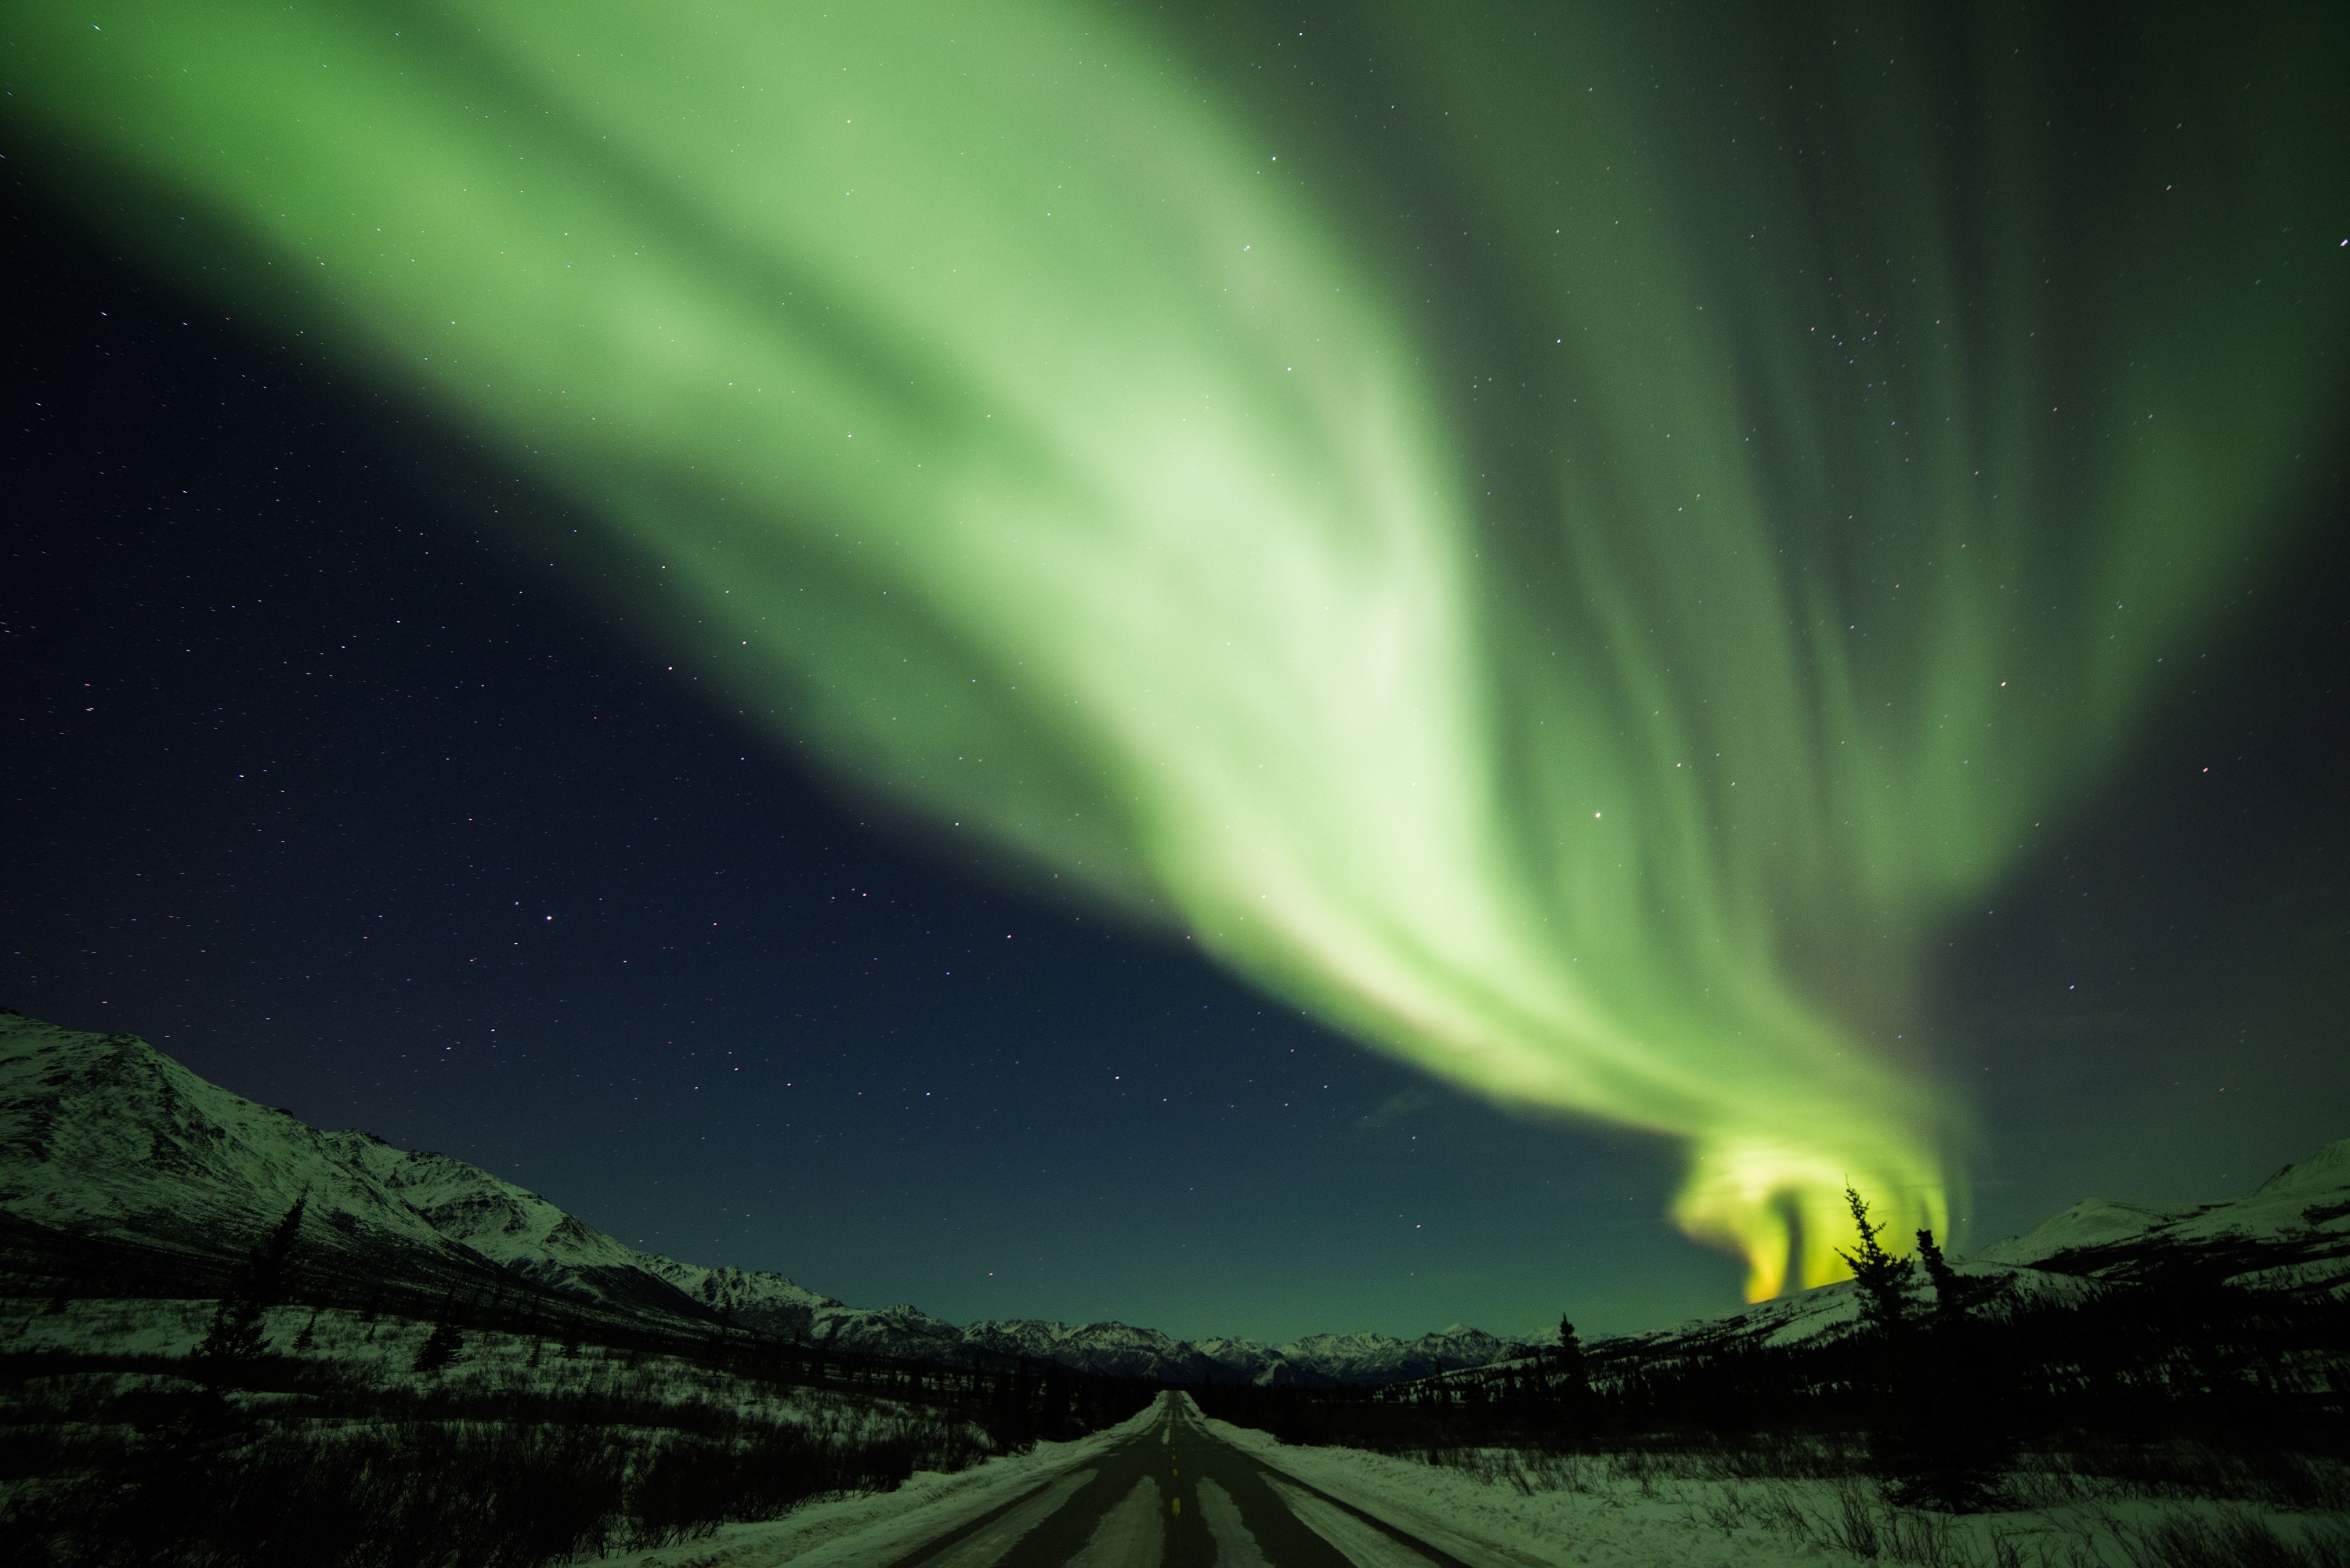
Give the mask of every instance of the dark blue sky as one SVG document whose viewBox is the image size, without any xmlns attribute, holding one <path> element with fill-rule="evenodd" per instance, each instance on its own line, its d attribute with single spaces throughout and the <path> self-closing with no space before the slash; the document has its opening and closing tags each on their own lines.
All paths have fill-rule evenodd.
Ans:
<svg viewBox="0 0 2350 1568">
<path fill-rule="evenodd" d="M 1682 1241 L 1660 1220 L 1676 1166 L 1663 1144 L 1502 1115 L 1360 1049 L 1211 970 L 1174 940 L 1041 899 L 868 819 L 633 634 L 625 583 L 580 597 L 561 512 L 439 430 L 123 264 L 11 186 L 5 232 L 16 312 L 6 540 L 0 577 L 6 738 L 0 757 L 0 1002 L 72 1026 L 140 1033 L 213 1080 L 305 1117 L 474 1159 L 631 1241 L 696 1262 L 767 1267 L 863 1305 L 907 1299 L 944 1316 L 1118 1317 L 1190 1335 L 1476 1324 L 1530 1332 L 1565 1309 L 1596 1330 L 1661 1323 L 1733 1302 L 1740 1266 Z M 1986 1241 L 2085 1195 L 2193 1200 L 2236 1191 L 2350 1127 L 2350 841 L 2339 809 L 2350 774 L 2345 553 L 2339 501 L 2317 544 L 2161 715 L 2093 822 L 1950 934 L 1936 1048 L 1983 1110 L 1970 1234 Z M 552 544 L 536 556 L 498 542 L 517 514 Z"/>
</svg>

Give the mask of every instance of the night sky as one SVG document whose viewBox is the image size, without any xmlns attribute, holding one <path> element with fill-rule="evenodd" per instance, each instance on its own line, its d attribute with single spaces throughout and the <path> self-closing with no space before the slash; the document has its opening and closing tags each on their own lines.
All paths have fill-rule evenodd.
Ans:
<svg viewBox="0 0 2350 1568">
<path fill-rule="evenodd" d="M 909 1301 L 942 1317 L 1118 1318 L 1190 1336 L 1476 1325 L 1533 1334 L 1565 1311 L 1598 1332 L 1663 1324 L 1737 1300 L 1740 1262 L 1690 1241 L 1664 1218 L 1682 1167 L 1672 1139 L 1489 1103 L 1360 1044 L 1206 959 L 1180 931 L 1142 926 L 864 793 L 763 718 L 666 632 L 642 559 L 601 550 L 581 503 L 465 424 L 359 374 L 282 320 L 258 320 L 59 200 L 72 160 L 13 130 L 5 167 L 12 362 L 0 688 L 0 1003 L 73 1027 L 138 1033 L 211 1080 L 305 1118 L 474 1160 L 625 1240 L 695 1262 L 772 1269 L 858 1305 Z M 2177 648 L 2116 762 L 2067 787 L 2061 826 L 1926 945 L 1920 1009 L 1936 1084 L 1975 1106 L 1960 1241 L 2006 1235 L 2084 1196 L 2190 1202 L 2241 1191 L 2350 1123 L 2350 486 L 2338 431 L 2247 592 Z M 1204 76 L 1247 70 L 1277 28 L 1203 48 Z"/>
</svg>

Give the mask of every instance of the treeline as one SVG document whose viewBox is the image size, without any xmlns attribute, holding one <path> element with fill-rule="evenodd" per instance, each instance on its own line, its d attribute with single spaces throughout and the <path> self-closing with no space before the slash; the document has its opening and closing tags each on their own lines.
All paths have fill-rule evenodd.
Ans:
<svg viewBox="0 0 2350 1568">
<path fill-rule="evenodd" d="M 1954 1510 L 1988 1505 L 2019 1449 L 2097 1454 L 2104 1464 L 2126 1467 L 2166 1444 L 2259 1467 L 2262 1457 L 2350 1453 L 2350 1310 L 2330 1297 L 2229 1285 L 2213 1268 L 2183 1266 L 2125 1288 L 2027 1298 L 2002 1281 L 1970 1279 L 1949 1267 L 1926 1234 L 1916 1259 L 1890 1257 L 1858 1209 L 1860 1322 L 1851 1330 L 1776 1345 L 1736 1318 L 1698 1333 L 1613 1341 L 1586 1350 L 1573 1340 L 1530 1359 L 1377 1389 L 1310 1389 L 1211 1384 L 1190 1390 L 1209 1414 L 1293 1441 L 1429 1455 L 1485 1447 L 1563 1451 L 1686 1447 L 1715 1448 L 1761 1475 L 1776 1466 L 1866 1466 L 1904 1500 Z M 2266 1468 L 2280 1477 L 2308 1473 L 2282 1462 Z"/>
<path fill-rule="evenodd" d="M 910 1419 L 887 1433 L 854 1438 L 783 1423 L 723 1423 L 648 1395 L 548 1400 L 509 1390 L 490 1412 L 466 1400 L 394 1402 L 339 1419 L 244 1417 L 228 1400 L 156 1391 L 83 1424 L 11 1427 L 0 1443 L 14 1496 L 0 1515 L 0 1554 L 14 1563 L 145 1568 L 148 1564 L 500 1564 L 521 1568 L 609 1549 L 664 1545 L 734 1520 L 772 1518 L 807 1498 L 844 1490 L 892 1487 L 918 1468 L 951 1468 L 974 1457 L 967 1428 L 950 1421 Z"/>
<path fill-rule="evenodd" d="M 1047 1438 L 1069 1438 L 1135 1415 L 1157 1387 L 1074 1375 L 1055 1366 L 958 1369 L 907 1366 L 776 1346 L 712 1344 L 694 1360 L 575 1341 L 532 1344 L 457 1329 L 458 1346 L 442 1366 L 366 1367 L 266 1348 L 174 1357 L 25 1354 L 0 1356 L 0 1382 L 16 1393 L 0 1404 L 0 1560 L 26 1564 L 492 1564 L 526 1568 L 587 1552 L 663 1545 L 737 1521 L 775 1518 L 812 1496 L 895 1487 L 917 1469 L 950 1470 Z M 429 1347 L 443 1330 L 390 1318 L 386 1323 Z"/>
<path fill-rule="evenodd" d="M 862 1355 L 745 1325 L 665 1287 L 650 1306 L 577 1299 L 487 1262 L 468 1271 L 431 1253 L 436 1268 L 419 1272 L 390 1267 L 362 1270 L 304 1226 L 307 1202 L 297 1200 L 243 1257 L 169 1253 L 106 1240 L 62 1236 L 0 1216 L 0 1295 L 46 1298 L 60 1311 L 77 1300 L 217 1299 L 213 1315 L 193 1368 L 214 1382 L 264 1376 L 270 1363 L 258 1325 L 272 1307 L 352 1313 L 367 1323 L 407 1319 L 432 1325 L 419 1371 L 448 1365 L 469 1340 L 501 1335 L 544 1342 L 574 1357 L 588 1345 L 632 1357 L 660 1356 L 773 1386 L 816 1388 L 914 1403 L 978 1422 L 994 1437 L 1016 1447 L 1042 1438 L 1059 1440 L 1126 1418 L 1158 1387 L 965 1347 L 953 1365 Z M 57 1358 L 0 1354 L 0 1366 L 22 1375 Z"/>
<path fill-rule="evenodd" d="M 492 1564 L 522 1568 L 610 1549 L 658 1546 L 736 1521 L 775 1518 L 811 1496 L 894 1487 L 918 1469 L 944 1470 L 1116 1424 L 1143 1408 L 1158 1386 L 994 1356 L 947 1366 L 849 1355 L 727 1324 L 636 1316 L 493 1277 L 445 1280 L 437 1299 L 408 1284 L 380 1287 L 299 1264 L 300 1204 L 241 1261 L 209 1276 L 219 1293 L 202 1340 L 188 1355 L 16 1349 L 0 1360 L 0 1559 L 13 1563 L 137 1568 L 149 1564 Z M 74 1297 L 51 1278 L 47 1314 L 137 1312 L 136 1299 Z"/>
</svg>

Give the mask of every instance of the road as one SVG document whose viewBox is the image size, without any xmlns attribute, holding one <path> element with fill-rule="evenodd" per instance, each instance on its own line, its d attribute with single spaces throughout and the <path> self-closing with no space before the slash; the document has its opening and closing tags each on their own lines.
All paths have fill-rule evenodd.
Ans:
<svg viewBox="0 0 2350 1568">
<path fill-rule="evenodd" d="M 1260 1462 L 1211 1432 L 1187 1400 L 1171 1394 L 1161 1397 L 1159 1418 L 1128 1441 L 897 1558 L 889 1568 L 1471 1568 L 1459 1559 Z"/>
</svg>

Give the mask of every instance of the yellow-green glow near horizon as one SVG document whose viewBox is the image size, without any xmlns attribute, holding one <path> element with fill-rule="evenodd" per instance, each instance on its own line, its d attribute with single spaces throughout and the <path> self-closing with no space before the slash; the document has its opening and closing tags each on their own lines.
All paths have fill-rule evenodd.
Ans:
<svg viewBox="0 0 2350 1568">
<path fill-rule="evenodd" d="M 555 484 L 653 578 L 645 611 L 758 712 L 904 805 L 1192 936 L 1235 970 L 1374 1044 L 1495 1099 L 1679 1136 L 1691 1154 L 1675 1219 L 1749 1260 L 1753 1294 L 1833 1277 L 1847 1179 L 1894 1225 L 1942 1227 L 1966 1123 L 1914 1046 L 1926 957 L 2111 765 L 2170 656 L 2245 591 L 2292 518 L 2338 401 L 2343 290 L 2327 252 L 2271 222 L 2340 166 L 2291 151 L 2342 59 L 2340 36 L 2247 36 L 2230 65 L 2279 73 L 2243 128 L 2289 151 L 2221 169 L 2155 149 L 2117 158 L 2111 209 L 2083 212 L 2033 138 L 2062 92 L 2027 49 L 1905 34 L 1865 61 L 1804 43 L 1804 88 L 1844 130 L 1804 145 L 1785 61 L 1735 37 L 1663 41 L 1535 10 L 1357 13 L 1396 119 L 1421 126 L 1415 190 L 1473 215 L 1484 362 L 1456 343 L 1412 240 L 1467 225 L 1386 209 L 1336 137 L 1277 141 L 1277 105 L 1208 88 L 1175 41 L 1076 5 L 474 4 L 19 4 L 0 23 L 16 123 L 74 168 L 68 192 L 185 278 L 301 329 Z M 1975 60 L 1966 170 L 1916 111 L 1941 48 Z M 2169 178 L 2207 182 L 2179 216 L 2140 197 Z"/>
</svg>

